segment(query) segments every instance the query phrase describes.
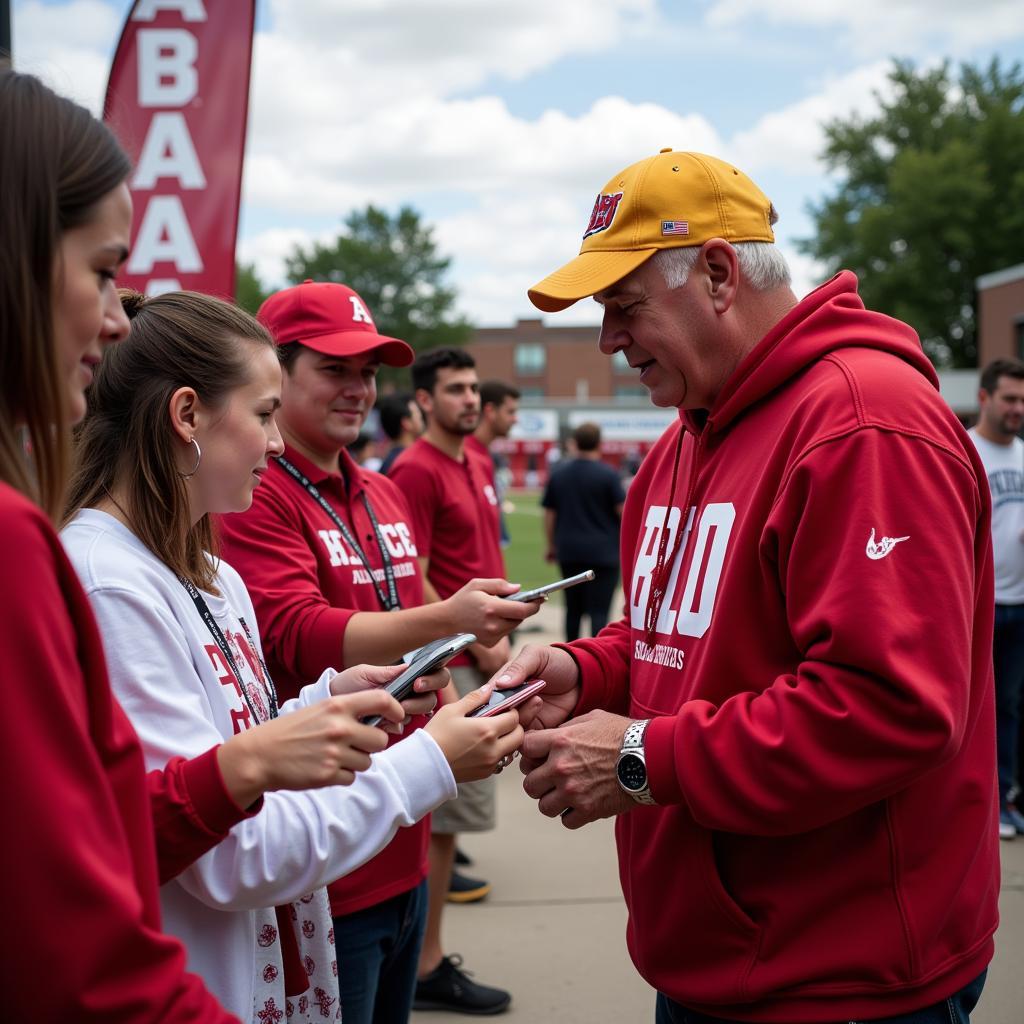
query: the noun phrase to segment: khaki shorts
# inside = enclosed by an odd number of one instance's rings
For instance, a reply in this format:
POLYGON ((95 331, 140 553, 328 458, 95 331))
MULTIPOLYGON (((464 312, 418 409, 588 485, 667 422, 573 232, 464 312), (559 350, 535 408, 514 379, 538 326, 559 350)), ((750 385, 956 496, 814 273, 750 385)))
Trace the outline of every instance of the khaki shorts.
MULTIPOLYGON (((496 823, 496 780, 492 777, 483 780, 458 784, 458 795, 434 811, 431 818, 431 831, 436 834, 454 834, 464 832, 480 832, 492 830, 496 823)), ((480 686, 490 677, 483 675, 475 666, 457 666, 449 669, 460 698, 480 686)))

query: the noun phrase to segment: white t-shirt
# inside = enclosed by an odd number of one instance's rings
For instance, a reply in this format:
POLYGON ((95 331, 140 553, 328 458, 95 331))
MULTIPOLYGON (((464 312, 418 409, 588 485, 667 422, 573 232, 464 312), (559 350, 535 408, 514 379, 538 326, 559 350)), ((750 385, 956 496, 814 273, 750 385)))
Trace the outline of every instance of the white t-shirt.
POLYGON ((1008 445, 994 443, 981 437, 973 427, 969 433, 978 451, 986 471, 993 504, 992 528, 995 574, 995 602, 1001 604, 1024 604, 1024 508, 1024 443, 1017 437, 1008 445))
MULTIPOLYGON (((260 813, 236 825, 225 840, 160 889, 164 929, 182 940, 188 952, 188 968, 198 974, 226 1008, 244 1021, 332 1021, 339 1013, 333 933, 325 885, 357 867, 382 850, 400 826, 410 825, 456 793, 453 775, 439 747, 423 729, 373 757, 373 765, 350 786, 299 792, 268 792, 260 813), (311 983, 307 993, 286 999, 275 906, 290 904, 300 956, 311 983)), ((101 631, 113 689, 139 734, 148 769, 161 768, 174 756, 194 757, 268 716, 273 684, 265 675, 255 613, 242 579, 222 561, 215 582, 220 595, 202 594, 231 651, 245 694, 187 591, 172 572, 125 526, 101 511, 85 509, 64 530, 61 537, 93 606, 101 631)), ((280 708, 282 716, 329 696, 330 669, 280 708)))

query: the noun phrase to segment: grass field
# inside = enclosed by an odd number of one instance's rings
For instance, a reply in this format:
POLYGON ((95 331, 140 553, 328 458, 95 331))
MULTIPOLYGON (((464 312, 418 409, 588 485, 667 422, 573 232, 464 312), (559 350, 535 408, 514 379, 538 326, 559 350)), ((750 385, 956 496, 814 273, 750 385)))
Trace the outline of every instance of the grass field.
POLYGON ((514 491, 505 496, 515 507, 515 511, 506 515, 506 523, 511 539, 510 543, 504 550, 508 579, 521 584, 524 589, 535 587, 555 580, 559 575, 558 565, 544 562, 545 541, 543 531, 543 511, 540 506, 540 493, 535 491, 514 491))

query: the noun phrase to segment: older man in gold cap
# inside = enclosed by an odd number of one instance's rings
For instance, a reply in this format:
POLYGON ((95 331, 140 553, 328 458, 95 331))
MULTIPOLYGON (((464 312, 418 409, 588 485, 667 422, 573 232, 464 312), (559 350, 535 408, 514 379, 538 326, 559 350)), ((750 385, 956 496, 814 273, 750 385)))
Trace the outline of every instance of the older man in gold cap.
POLYGON ((623 354, 656 404, 680 414, 644 462, 628 493, 621 537, 625 614, 596 637, 554 647, 527 647, 496 675, 500 685, 544 677, 545 703, 524 744, 525 791, 569 829, 614 814, 631 956, 657 995, 657 1022, 966 1022, 981 992, 997 920, 998 856, 991 651, 993 594, 989 496, 978 454, 938 392, 938 380, 911 327, 863 307, 853 273, 842 272, 798 302, 774 240, 772 203, 733 165, 703 154, 665 150, 614 175, 597 196, 579 255, 529 291, 535 305, 551 313, 590 295, 604 308, 600 352, 623 354))

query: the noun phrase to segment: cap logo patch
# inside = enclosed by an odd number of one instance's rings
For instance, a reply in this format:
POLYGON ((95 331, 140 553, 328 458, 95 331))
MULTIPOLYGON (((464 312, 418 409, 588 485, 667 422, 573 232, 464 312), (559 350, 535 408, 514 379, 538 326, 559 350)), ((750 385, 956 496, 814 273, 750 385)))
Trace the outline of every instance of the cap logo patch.
POLYGON ((353 322, 359 322, 369 324, 372 328, 374 325, 368 311, 359 298, 353 295, 349 297, 352 307, 352 318, 353 322))
POLYGON ((661 236, 667 236, 672 235, 687 236, 689 233, 689 225, 687 221, 667 220, 661 221, 661 236))
POLYGON ((593 234, 606 230, 611 227, 613 221, 620 202, 623 197, 623 192, 612 194, 599 194, 595 202, 588 225, 583 237, 587 238, 593 234))

